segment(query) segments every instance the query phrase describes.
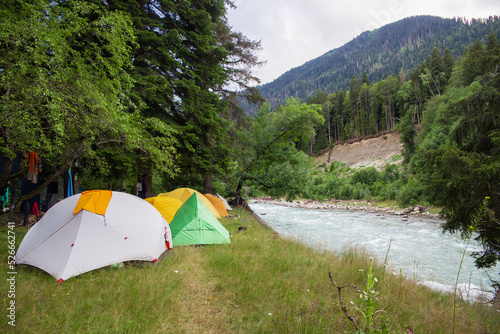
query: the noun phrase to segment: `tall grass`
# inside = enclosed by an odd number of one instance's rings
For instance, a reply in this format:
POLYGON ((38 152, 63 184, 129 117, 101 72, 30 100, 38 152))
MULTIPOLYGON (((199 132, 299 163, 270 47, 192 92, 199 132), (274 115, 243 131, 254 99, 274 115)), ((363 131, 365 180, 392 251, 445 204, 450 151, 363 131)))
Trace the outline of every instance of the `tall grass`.
MULTIPOLYGON (((370 263, 370 254, 360 249, 346 248, 337 254, 310 248, 303 241, 282 238, 258 223, 245 211, 238 211, 239 220, 226 218, 221 220, 232 235, 231 245, 175 247, 162 262, 155 266, 147 264, 127 264, 121 269, 104 268, 80 275, 58 285, 53 277, 36 268, 25 266, 17 266, 16 295, 16 327, 8 326, 6 315, 0 318, 0 332, 5 333, 190 333, 353 333, 353 327, 340 308, 337 293, 328 276, 330 271, 339 284, 351 284, 363 286, 370 263), (237 232, 240 226, 248 227, 243 232, 237 232)), ((450 333, 453 323, 453 296, 431 290, 399 275, 385 273, 383 264, 374 261, 373 272, 379 279, 378 308, 383 310, 384 320, 394 333, 404 333, 410 328, 415 333, 450 333)), ((495 333, 500 331, 500 318, 492 307, 459 301, 456 306, 456 333, 495 333)), ((3 226, 0 230, 0 250, 2 263, 7 264, 7 229, 3 226)), ((7 288, 4 278, 1 286, 4 314, 8 303, 7 288)), ((354 301, 359 297, 355 291, 346 291, 342 298, 347 301, 354 301)), ((16 228, 18 245, 26 229, 16 228)), ((359 320, 363 316, 353 308, 350 312, 359 320)), ((3 265, 4 277, 8 268, 3 265)))

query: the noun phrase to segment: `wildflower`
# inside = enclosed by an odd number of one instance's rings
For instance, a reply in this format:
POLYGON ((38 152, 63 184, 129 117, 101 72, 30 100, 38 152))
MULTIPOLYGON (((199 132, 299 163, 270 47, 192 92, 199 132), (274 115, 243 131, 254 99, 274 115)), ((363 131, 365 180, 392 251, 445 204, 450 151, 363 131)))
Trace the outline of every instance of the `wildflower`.
POLYGON ((485 199, 489 200, 491 198, 488 196, 486 196, 485 199))
POLYGON ((378 280, 375 276, 374 281, 378 283, 378 280))
POLYGON ((268 316, 272 316, 273 314, 272 313, 268 313, 268 316))

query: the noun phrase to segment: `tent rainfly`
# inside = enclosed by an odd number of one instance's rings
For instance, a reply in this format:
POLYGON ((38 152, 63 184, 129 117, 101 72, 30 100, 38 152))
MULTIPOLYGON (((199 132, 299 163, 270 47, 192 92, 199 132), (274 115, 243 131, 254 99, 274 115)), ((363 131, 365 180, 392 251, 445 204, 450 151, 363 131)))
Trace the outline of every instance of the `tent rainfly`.
POLYGON ((172 233, 173 246, 188 245, 213 244, 223 244, 230 243, 230 237, 229 233, 204 204, 200 197, 196 194, 192 194, 178 210, 170 225, 172 233))
POLYGON ((158 196, 154 197, 144 199, 151 204, 159 211, 169 224, 170 224, 178 209, 182 206, 182 202, 175 198, 164 196, 158 196))
POLYGON ((31 228, 22 241, 15 256, 15 264, 25 264, 40 268, 56 278, 60 282, 86 272, 117 263, 134 260, 151 261, 156 262, 160 255, 172 246, 171 232, 168 223, 156 209, 144 200, 130 194, 119 192, 92 190, 66 198, 49 209, 40 221, 31 228))
POLYGON ((207 198, 216 209, 221 217, 227 217, 228 215, 227 211, 223 202, 220 198, 214 195, 210 194, 205 194, 204 196, 207 198))

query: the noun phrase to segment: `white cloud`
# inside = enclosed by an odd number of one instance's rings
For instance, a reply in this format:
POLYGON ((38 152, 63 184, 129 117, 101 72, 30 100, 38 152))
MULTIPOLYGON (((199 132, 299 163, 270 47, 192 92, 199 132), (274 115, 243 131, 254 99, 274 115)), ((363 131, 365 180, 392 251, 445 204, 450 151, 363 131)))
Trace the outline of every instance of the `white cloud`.
POLYGON ((482 18, 494 15, 500 15, 500 0, 421 0, 417 1, 397 0, 363 0, 359 1, 317 0, 236 0, 237 9, 228 11, 229 24, 252 40, 261 40, 263 50, 258 54, 259 59, 268 62, 259 69, 253 70, 263 83, 270 82, 285 72, 348 42, 364 31, 371 30, 407 17, 418 15, 432 15, 450 18, 456 17, 475 18, 482 18))

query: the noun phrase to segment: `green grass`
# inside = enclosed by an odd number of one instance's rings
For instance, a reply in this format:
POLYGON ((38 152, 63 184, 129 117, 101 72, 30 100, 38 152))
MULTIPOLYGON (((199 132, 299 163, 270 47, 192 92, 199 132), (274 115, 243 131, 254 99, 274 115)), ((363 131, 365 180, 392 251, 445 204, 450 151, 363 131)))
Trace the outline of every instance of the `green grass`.
MULTIPOLYGON (((283 239, 254 220, 248 212, 236 210, 237 219, 220 219, 232 235, 231 245, 214 245, 199 247, 175 247, 159 265, 139 264, 127 264, 121 269, 104 268, 74 277, 59 285, 53 277, 38 269, 24 265, 16 267, 16 327, 9 326, 6 309, 9 302, 7 280, 2 278, 1 292, 4 310, 0 322, 1 333, 263 333, 354 333, 354 328, 340 308, 337 290, 329 279, 329 271, 339 285, 354 284, 363 290, 369 265, 369 254, 361 250, 347 248, 337 254, 309 248, 299 240, 283 239), (238 226, 247 226, 246 231, 238 232, 238 226)), ((453 326, 453 296, 431 290, 403 277, 383 272, 382 265, 375 263, 374 274, 378 281, 375 286, 379 294, 378 308, 384 311, 375 323, 380 329, 382 320, 394 333, 405 333, 409 327, 416 333, 450 333, 453 326)), ((457 305, 457 333, 498 333, 500 329, 500 317, 495 309, 483 304, 471 304, 459 301, 457 305)), ((358 324, 362 323, 362 316, 353 306, 360 307, 359 296, 352 288, 342 292, 350 313, 356 317, 358 324)), ((0 230, 0 248, 4 278, 7 274, 7 228, 3 226, 0 230)), ((16 244, 20 243, 25 232, 24 228, 16 228, 16 244)))

